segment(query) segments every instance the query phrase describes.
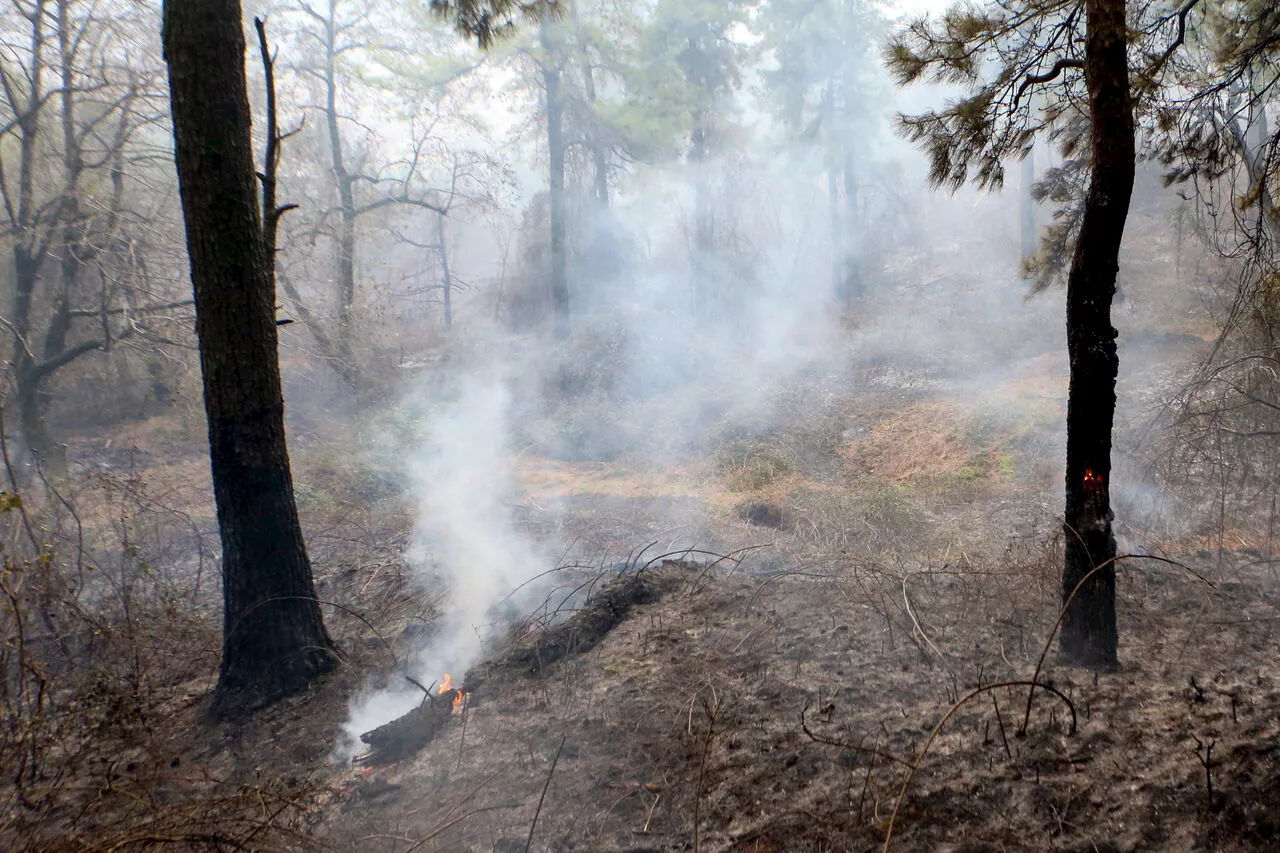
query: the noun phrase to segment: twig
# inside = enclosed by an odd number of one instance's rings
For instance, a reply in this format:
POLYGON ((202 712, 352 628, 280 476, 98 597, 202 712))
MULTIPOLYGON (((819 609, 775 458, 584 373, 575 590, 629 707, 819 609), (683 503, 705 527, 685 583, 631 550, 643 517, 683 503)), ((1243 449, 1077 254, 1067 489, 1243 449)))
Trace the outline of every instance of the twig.
POLYGON ((422 690, 427 699, 434 703, 434 696, 433 691, 436 686, 437 682, 433 681, 429 687, 424 686, 416 679, 406 674, 404 678, 412 684, 422 690))
POLYGON ((567 732, 562 738, 553 759, 548 775, 540 796, 531 824, 528 837, 524 849, 524 853, 529 853, 535 833, 537 823, 542 809, 546 794, 553 777, 567 737, 567 732))
POLYGON ((1012 759, 1011 751, 1007 739, 1006 732, 997 698, 993 691, 991 696, 995 710, 1002 742, 1008 758, 1012 759))
POLYGON ((1016 680, 991 684, 975 688, 952 705, 933 729, 920 750, 900 789, 885 831, 885 838, 882 848, 882 853, 888 852, 897 815, 905 798, 909 785, 933 743, 945 725, 957 710, 979 695, 1001 688, 1020 686, 1038 687, 1060 697, 1071 711, 1072 719, 1070 731, 1073 735, 1077 729, 1077 715, 1074 705, 1066 695, 1052 686, 1021 680, 1016 680))
POLYGON ((863 753, 875 758, 883 758, 906 767, 910 768, 912 763, 897 756, 880 751, 874 747, 869 748, 864 746, 860 743, 856 744, 822 737, 815 733, 808 727, 806 716, 809 705, 807 701, 800 714, 800 719, 803 731, 813 742, 863 753))
POLYGON ((1027 731, 1032 705, 1032 699, 1042 667, 1071 602, 1082 587, 1094 574, 1114 564, 1118 565, 1120 560, 1129 559, 1149 559, 1182 568, 1211 587, 1216 587, 1213 583, 1184 564, 1174 560, 1153 555, 1127 554, 1116 556, 1095 567, 1083 576, 1066 598, 1050 632, 1029 683, 1033 686, 1029 691, 1023 722, 1016 734, 1023 735, 1027 731))
POLYGON ((701 756, 695 799, 693 821, 693 853, 700 853, 700 822, 701 800, 703 792, 706 768, 709 756, 710 748, 715 736, 715 727, 721 708, 721 701, 713 687, 712 692, 712 701, 710 705, 703 704, 709 719, 709 725, 701 756))
POLYGON ((1155 74, 1164 66, 1174 53, 1185 41, 1187 17, 1200 0, 1189 0, 1176 13, 1178 21, 1178 32, 1175 39, 1155 62, 1150 69, 1145 72, 1145 76, 1149 78, 1155 74))
POLYGON ((642 834, 647 834, 649 829, 653 814, 660 799, 661 795, 659 792, 655 797, 654 801, 649 810, 646 817, 646 820, 641 830, 642 834))
POLYGON ((1192 734, 1192 738, 1196 744, 1196 754, 1205 771, 1207 800, 1210 811, 1214 808, 1214 802, 1212 772, 1212 752, 1217 740, 1211 741, 1206 745, 1196 735, 1192 734))
POLYGON ((903 576, 901 584, 906 611, 920 635, 932 650, 941 658, 945 656, 924 630, 918 619, 913 611, 908 592, 908 580, 915 573, 913 572, 903 576))
POLYGON ((461 712, 461 729, 458 753, 458 758, 455 769, 460 770, 465 747, 465 738, 469 714, 469 704, 464 700, 461 712))

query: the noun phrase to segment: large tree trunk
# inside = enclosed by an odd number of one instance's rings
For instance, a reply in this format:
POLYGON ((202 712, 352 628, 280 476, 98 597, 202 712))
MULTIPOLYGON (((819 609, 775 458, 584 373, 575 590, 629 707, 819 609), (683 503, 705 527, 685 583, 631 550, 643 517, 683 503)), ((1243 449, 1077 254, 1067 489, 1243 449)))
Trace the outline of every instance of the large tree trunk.
POLYGON ((214 489, 223 550, 224 624, 223 657, 212 709, 217 716, 236 716, 303 688, 334 665, 334 649, 323 624, 296 509, 285 438, 270 257, 263 234, 256 196, 240 0, 165 0, 163 44, 169 71, 176 158, 194 290, 214 489))
MULTIPOLYGON (((18 201, 16 213, 9 213, 16 233, 12 251, 14 279, 14 298, 9 319, 14 340, 14 373, 20 426, 26 448, 40 459, 48 459, 55 448, 42 417, 40 390, 42 376, 37 364, 32 339, 32 311, 35 292, 38 285, 43 252, 36 249, 40 242, 34 232, 39 222, 35 204, 36 150, 42 105, 46 96, 43 86, 46 12, 44 0, 38 0, 31 18, 29 93, 25 111, 19 118, 18 201)), ((11 96, 11 103, 16 112, 17 105, 11 96)))
POLYGON ((1125 0, 1087 0, 1086 77, 1091 111, 1093 164, 1090 187, 1067 285, 1067 331, 1071 370, 1067 422, 1067 450, 1063 592, 1066 609, 1059 646, 1065 659, 1080 665, 1111 667, 1117 663, 1115 542, 1109 498, 1112 435, 1118 362, 1115 330, 1111 324, 1111 306, 1116 287, 1119 252, 1134 182, 1135 166, 1134 118, 1127 70, 1125 0))
POLYGON ((566 228, 565 169, 566 148, 563 136, 563 102, 560 90, 561 76, 557 58, 544 22, 541 32, 541 41, 545 55, 542 71, 545 89, 548 150, 549 159, 551 289, 555 336, 562 338, 568 335, 570 326, 565 235, 566 228))

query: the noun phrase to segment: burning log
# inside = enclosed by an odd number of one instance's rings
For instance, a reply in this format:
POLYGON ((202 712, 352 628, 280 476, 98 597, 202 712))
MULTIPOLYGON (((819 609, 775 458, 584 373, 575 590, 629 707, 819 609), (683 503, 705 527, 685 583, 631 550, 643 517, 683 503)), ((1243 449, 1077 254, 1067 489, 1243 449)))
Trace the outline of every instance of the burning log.
POLYGON ((450 677, 446 674, 436 693, 424 688, 425 698, 419 707, 405 715, 361 735, 361 741, 370 747, 370 751, 356 758, 357 763, 372 765, 392 764, 409 757, 422 749, 440 733, 454 715, 461 712, 469 695, 464 689, 453 687, 450 677))
POLYGON ((473 690, 483 691, 485 681, 504 671, 524 671, 535 675, 568 655, 585 653, 596 645, 615 627, 623 621, 635 606, 654 602, 678 583, 681 572, 705 571, 706 567, 677 560, 665 560, 660 568, 628 573, 607 584, 568 619, 541 632, 531 644, 516 649, 495 661, 479 665, 468 674, 465 687, 455 687, 447 673, 439 685, 426 687, 411 679, 426 694, 423 703, 408 714, 361 735, 361 740, 371 748, 369 752, 356 758, 357 763, 375 765, 395 763, 415 754, 440 735, 451 719, 465 708, 473 690))

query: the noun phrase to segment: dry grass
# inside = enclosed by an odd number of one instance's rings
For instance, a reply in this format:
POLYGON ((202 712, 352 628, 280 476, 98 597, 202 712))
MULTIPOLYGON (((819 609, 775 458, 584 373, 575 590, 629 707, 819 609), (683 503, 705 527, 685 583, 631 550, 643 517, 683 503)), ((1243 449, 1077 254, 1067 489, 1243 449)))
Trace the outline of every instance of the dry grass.
MULTIPOLYGON (((730 575, 709 584, 688 578, 683 592, 639 609, 594 649, 533 674, 486 681, 485 698, 469 708, 464 740, 460 721, 419 757, 371 778, 350 776, 343 786, 362 808, 327 825, 333 844, 374 842, 360 828, 376 822, 392 837, 430 849, 521 849, 538 813, 533 849, 878 850, 912 764, 929 734, 957 700, 979 687, 1031 677, 1056 613, 1057 552, 1051 542, 1043 548, 1008 551, 1000 563, 907 564, 896 568, 858 561, 814 567, 765 580, 730 575)), ((1126 670, 1098 677, 1053 665, 1040 676, 1071 700, 1080 727, 1072 733, 1068 704, 1044 692, 1034 702, 1026 735, 1019 735, 1027 694, 1023 688, 986 689, 942 726, 898 806, 891 850, 939 850, 960 835, 975 849, 1189 849, 1198 844, 1226 850, 1270 850, 1274 793, 1265 782, 1280 766, 1271 744, 1280 704, 1262 616, 1276 613, 1277 592, 1254 584, 1247 600, 1222 598, 1189 577, 1133 567, 1122 584, 1126 670), (1217 798, 1209 805, 1194 741, 1216 742, 1212 770, 1217 798), (1225 618, 1231 622, 1190 654, 1184 643, 1225 618)))

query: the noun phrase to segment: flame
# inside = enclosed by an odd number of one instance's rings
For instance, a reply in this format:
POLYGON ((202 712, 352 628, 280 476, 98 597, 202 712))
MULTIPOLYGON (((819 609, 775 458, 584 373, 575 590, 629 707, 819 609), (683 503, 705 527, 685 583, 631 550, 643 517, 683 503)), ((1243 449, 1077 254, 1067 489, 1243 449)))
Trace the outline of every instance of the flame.
POLYGON ((452 683, 450 674, 446 673, 443 677, 438 689, 438 695, 443 695, 450 692, 454 694, 452 700, 451 714, 459 714, 463 709, 470 693, 454 687, 452 683))
POLYGON ((1083 478, 1083 486, 1086 493, 1096 495, 1101 495, 1103 488, 1102 479, 1099 475, 1095 474, 1091 468, 1086 468, 1083 478))

